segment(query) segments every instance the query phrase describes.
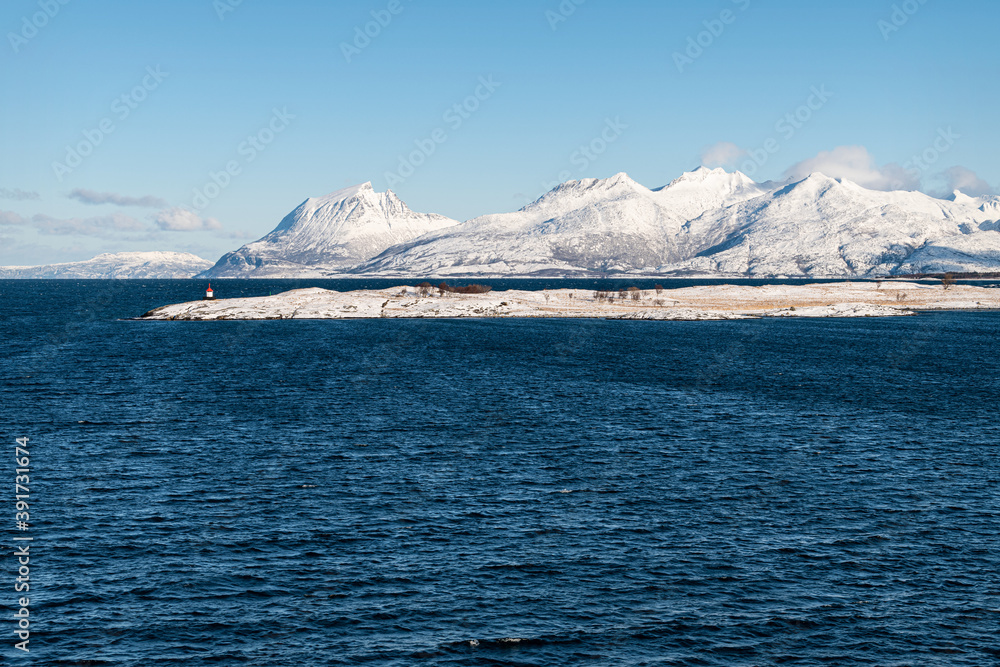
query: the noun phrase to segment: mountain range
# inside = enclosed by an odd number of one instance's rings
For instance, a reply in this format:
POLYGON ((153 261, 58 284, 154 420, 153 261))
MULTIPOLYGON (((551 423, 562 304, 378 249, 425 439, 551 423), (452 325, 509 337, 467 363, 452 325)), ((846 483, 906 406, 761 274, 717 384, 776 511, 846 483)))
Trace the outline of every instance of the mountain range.
POLYGON ((115 254, 106 253, 84 261, 36 266, 10 266, 0 267, 0 279, 177 279, 188 278, 211 267, 213 263, 191 253, 169 252, 124 252, 115 254))
POLYGON ((701 167, 659 188, 649 189, 623 173, 604 179, 567 181, 516 212, 487 215, 462 222, 439 215, 411 211, 392 191, 377 193, 369 182, 305 200, 264 237, 226 254, 214 264, 183 253, 126 253, 100 256, 87 262, 36 267, 0 267, 0 277, 178 277, 229 278, 335 277, 364 275, 407 278, 501 276, 594 276, 613 275, 755 277, 853 277, 953 272, 994 272, 1000 270, 1000 196, 970 197, 958 192, 943 200, 915 191, 879 191, 816 173, 798 181, 757 183, 742 173, 701 167))
POLYGON ((301 204, 270 235, 225 256, 202 277, 377 275, 407 277, 443 277, 631 274, 635 275, 778 276, 801 277, 894 275, 915 273, 996 271, 1000 264, 1000 197, 972 198, 957 192, 947 200, 912 191, 879 192, 817 173, 794 183, 756 183, 742 173, 701 167, 660 188, 649 189, 622 173, 606 179, 568 181, 516 212, 482 216, 462 223, 439 216, 413 213, 392 192, 375 193, 369 183, 301 204))

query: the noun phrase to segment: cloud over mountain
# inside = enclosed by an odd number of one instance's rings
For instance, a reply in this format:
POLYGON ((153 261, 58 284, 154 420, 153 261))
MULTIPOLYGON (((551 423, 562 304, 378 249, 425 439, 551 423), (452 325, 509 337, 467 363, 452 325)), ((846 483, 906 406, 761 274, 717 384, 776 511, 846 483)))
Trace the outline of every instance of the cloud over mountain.
POLYGON ((943 194, 950 194, 956 190, 972 197, 988 196, 998 194, 997 190, 971 170, 961 166, 954 166, 944 171, 941 176, 945 183, 945 188, 943 194))
POLYGON ((701 157, 701 163, 708 167, 731 167, 736 165, 748 155, 747 151, 730 142, 720 142, 708 148, 703 151, 701 157))
POLYGON ((879 167, 873 157, 864 146, 841 146, 829 151, 822 151, 815 156, 799 162, 785 171, 785 178, 795 181, 803 179, 813 173, 821 173, 834 179, 847 179, 868 189, 884 191, 901 190, 919 190, 921 185, 920 174, 906 169, 898 164, 892 163, 879 167))

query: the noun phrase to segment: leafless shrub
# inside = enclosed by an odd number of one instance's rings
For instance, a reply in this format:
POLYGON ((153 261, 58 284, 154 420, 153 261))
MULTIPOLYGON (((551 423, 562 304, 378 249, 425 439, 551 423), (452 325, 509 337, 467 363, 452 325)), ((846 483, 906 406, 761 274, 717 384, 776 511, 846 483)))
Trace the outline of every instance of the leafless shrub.
POLYGON ((658 297, 660 294, 661 296, 664 289, 662 285, 658 284, 656 284, 654 288, 658 297))
POLYGON ((424 297, 429 296, 433 287, 430 283, 425 281, 416 287, 418 295, 424 297))
POLYGON ((900 291, 898 292, 897 292, 895 296, 895 300, 898 302, 903 302, 906 300, 907 296, 905 292, 900 291))
POLYGON ((492 291, 492 287, 485 285, 475 284, 464 286, 450 286, 445 282, 441 282, 438 287, 439 291, 442 295, 446 292, 464 294, 483 294, 492 291))
POLYGON ((664 307, 665 305, 665 301, 661 299, 658 299, 654 301, 654 305, 658 307, 664 307))
POLYGON ((641 300, 642 296, 642 292, 638 287, 632 286, 634 287, 629 287, 627 291, 629 296, 632 300, 637 302, 641 300))
POLYGON ((941 282, 943 287, 946 291, 948 289, 956 283, 956 277, 951 273, 947 273, 942 277, 941 282))

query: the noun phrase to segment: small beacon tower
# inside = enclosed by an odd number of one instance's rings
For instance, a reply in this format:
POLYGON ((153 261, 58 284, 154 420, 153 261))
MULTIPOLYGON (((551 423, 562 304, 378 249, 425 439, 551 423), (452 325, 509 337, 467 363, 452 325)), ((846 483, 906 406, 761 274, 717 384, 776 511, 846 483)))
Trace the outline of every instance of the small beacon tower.
POLYGON ((216 300, 214 296, 214 292, 212 288, 210 282, 209 285, 206 291, 205 296, 203 300, 216 300))

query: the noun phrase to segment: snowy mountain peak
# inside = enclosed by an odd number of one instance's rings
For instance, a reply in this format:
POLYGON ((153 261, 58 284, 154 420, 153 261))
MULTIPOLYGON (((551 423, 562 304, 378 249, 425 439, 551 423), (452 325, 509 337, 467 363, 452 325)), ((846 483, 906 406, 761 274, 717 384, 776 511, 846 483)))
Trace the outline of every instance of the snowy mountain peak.
POLYGON ((606 179, 589 178, 573 181, 569 181, 555 188, 555 191, 574 191, 578 192, 587 191, 646 191, 646 188, 634 180, 624 172, 620 172, 606 179))
POLYGON ((814 172, 812 173, 800 182, 823 187, 830 187, 837 184, 841 184, 844 180, 830 177, 820 172, 814 172))
POLYGON ((306 201, 312 201, 322 203, 333 203, 357 197, 363 193, 374 193, 373 184, 369 181, 364 183, 347 187, 318 198, 311 198, 306 201))
POLYGON ((568 181, 557 186, 540 198, 524 207, 520 211, 554 210, 563 211, 584 206, 593 201, 627 197, 635 194, 648 195, 650 190, 634 180, 623 171, 611 177, 603 179, 591 178, 568 181))
POLYGON ((361 201, 376 206, 388 206, 393 209, 408 209, 404 203, 390 190, 383 192, 376 192, 370 181, 362 184, 351 186, 320 197, 307 199, 301 206, 306 210, 316 210, 327 207, 334 207, 349 203, 356 206, 361 201))
POLYGON ((205 273, 204 277, 259 276, 313 273, 320 276, 325 271, 349 268, 377 255, 391 246, 408 241, 423 234, 456 225, 457 221, 439 215, 415 213, 391 191, 376 192, 369 182, 339 190, 322 197, 307 199, 284 218, 272 232, 261 239, 226 255, 210 270, 205 273))
POLYGON ((963 193, 957 189, 949 196, 944 198, 945 200, 954 202, 960 204, 977 204, 980 200, 977 199, 963 193))
POLYGON ((812 197, 821 195, 837 187, 843 185, 841 181, 829 177, 819 172, 815 172, 803 179, 789 184, 775 192, 776 195, 786 195, 794 193, 801 196, 812 197))
POLYGON ((719 195, 728 195, 749 192, 757 193, 762 191, 758 184, 741 172, 737 171, 731 173, 721 168, 711 169, 700 167, 692 172, 686 172, 657 191, 677 195, 684 193, 715 193, 719 195))

